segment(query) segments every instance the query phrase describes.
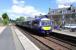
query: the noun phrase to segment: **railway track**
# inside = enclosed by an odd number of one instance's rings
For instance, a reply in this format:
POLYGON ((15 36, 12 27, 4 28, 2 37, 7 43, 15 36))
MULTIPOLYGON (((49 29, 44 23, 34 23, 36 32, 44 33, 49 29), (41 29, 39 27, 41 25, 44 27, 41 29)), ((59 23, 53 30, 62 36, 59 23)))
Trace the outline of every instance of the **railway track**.
POLYGON ((35 35, 31 35, 31 36, 39 41, 45 45, 50 48, 53 48, 55 50, 76 50, 73 48, 76 48, 75 46, 70 45, 66 43, 64 43, 55 39, 48 37, 42 37, 35 35))
MULTIPOLYGON (((56 38, 52 36, 47 37, 34 35, 35 34, 31 34, 31 32, 25 31, 24 32, 26 33, 41 43, 52 50, 76 50, 76 46, 70 45, 69 43, 65 43, 64 41, 59 40, 56 38)), ((33 31, 33 33, 34 33, 34 32, 33 31)))

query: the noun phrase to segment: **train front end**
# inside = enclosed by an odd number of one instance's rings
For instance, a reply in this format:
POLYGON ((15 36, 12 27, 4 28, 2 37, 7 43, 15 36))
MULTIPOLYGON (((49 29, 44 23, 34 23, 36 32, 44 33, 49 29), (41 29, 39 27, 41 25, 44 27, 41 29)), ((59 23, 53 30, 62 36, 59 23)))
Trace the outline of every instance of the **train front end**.
POLYGON ((46 18, 42 18, 40 22, 41 30, 41 32, 45 34, 50 34, 48 33, 52 32, 52 25, 51 27, 52 21, 50 19, 46 18))

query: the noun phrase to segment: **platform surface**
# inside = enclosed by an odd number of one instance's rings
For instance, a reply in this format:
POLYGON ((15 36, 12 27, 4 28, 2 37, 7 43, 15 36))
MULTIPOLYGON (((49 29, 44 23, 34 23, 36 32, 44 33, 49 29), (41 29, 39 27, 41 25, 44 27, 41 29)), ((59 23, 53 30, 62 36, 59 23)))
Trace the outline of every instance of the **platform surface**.
POLYGON ((40 50, 34 43, 29 40, 30 39, 26 37, 18 28, 11 26, 8 26, 4 27, 0 27, 0 50, 40 50))
MULTIPOLYGON (((28 38, 27 37, 27 36, 22 33, 19 29, 14 26, 13 25, 12 30, 14 30, 19 39, 23 46, 25 50, 41 50, 28 38)), ((26 33, 25 32, 25 34, 26 34, 26 33)))
POLYGON ((52 30, 52 31, 57 33, 62 34, 69 36, 76 37, 76 32, 71 32, 67 30, 60 30, 62 31, 58 30, 52 30))
MULTIPOLYGON (((19 47, 20 47, 19 50, 23 50, 25 49, 21 48, 23 46, 21 46, 19 41, 15 41, 14 42, 14 38, 16 38, 16 40, 19 40, 15 37, 17 36, 14 36, 10 27, 8 25, 5 29, 4 28, 2 32, 0 31, 0 50, 18 50, 16 47, 18 46, 14 43, 17 42, 19 47)), ((1 31, 3 29, 0 28, 1 31)))

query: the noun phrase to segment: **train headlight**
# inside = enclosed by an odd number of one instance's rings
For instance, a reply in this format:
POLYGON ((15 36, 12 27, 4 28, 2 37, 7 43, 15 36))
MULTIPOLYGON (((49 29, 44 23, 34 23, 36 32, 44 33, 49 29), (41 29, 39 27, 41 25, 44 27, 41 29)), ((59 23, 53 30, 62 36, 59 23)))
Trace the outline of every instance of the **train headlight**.
POLYGON ((51 30, 51 27, 49 26, 45 26, 41 28, 44 30, 51 30))

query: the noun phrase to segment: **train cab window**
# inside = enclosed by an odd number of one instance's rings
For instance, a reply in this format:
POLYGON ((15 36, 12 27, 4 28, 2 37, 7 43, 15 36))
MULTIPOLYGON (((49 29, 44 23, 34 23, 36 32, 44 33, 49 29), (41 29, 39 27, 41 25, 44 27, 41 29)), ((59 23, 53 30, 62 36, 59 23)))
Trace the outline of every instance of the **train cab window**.
POLYGON ((50 21, 44 20, 45 21, 41 21, 41 25, 44 26, 50 26, 51 25, 50 21))

